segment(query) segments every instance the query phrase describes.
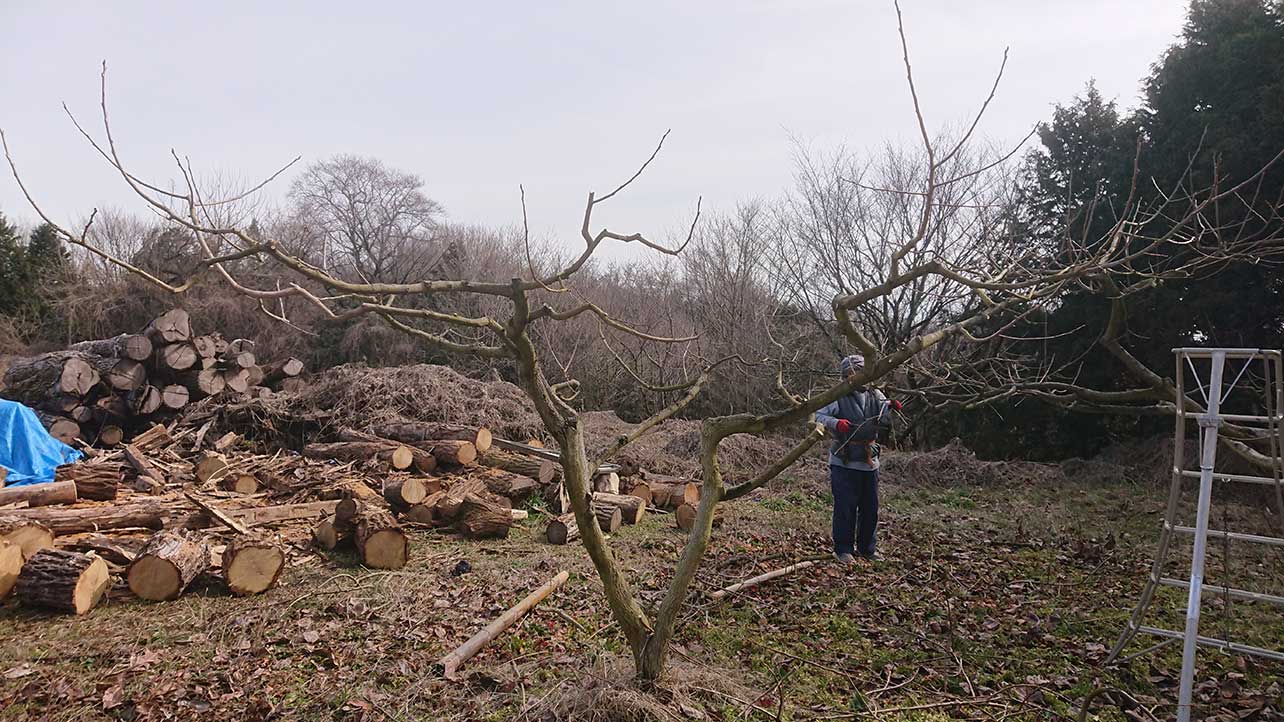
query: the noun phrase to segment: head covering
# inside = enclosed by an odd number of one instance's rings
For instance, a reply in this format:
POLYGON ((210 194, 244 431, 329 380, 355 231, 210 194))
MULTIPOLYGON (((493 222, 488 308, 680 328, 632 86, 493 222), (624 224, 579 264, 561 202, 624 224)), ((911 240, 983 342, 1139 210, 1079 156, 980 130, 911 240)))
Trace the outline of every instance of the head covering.
POLYGON ((840 372, 844 378, 853 372, 865 368, 865 361, 863 356, 859 354, 853 354, 843 358, 840 362, 840 372))

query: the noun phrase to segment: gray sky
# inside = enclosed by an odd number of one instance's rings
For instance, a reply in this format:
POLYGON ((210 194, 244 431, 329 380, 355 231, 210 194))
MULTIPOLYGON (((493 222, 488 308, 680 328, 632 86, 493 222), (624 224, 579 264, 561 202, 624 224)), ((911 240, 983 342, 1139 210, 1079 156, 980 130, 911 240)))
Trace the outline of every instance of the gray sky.
MULTIPOLYGON (((30 190, 55 218, 71 221, 95 206, 144 209, 72 127, 60 108, 62 100, 97 129, 99 62, 106 58, 113 129, 125 160, 143 177, 165 183, 176 176, 168 149, 189 155, 198 168, 258 179, 297 154, 306 162, 342 152, 372 155, 424 177, 429 194, 444 204, 452 220, 498 226, 521 221, 517 185, 525 183, 533 230, 575 243, 586 191, 604 192, 629 176, 668 127, 673 129, 664 151, 641 181, 594 216, 620 232, 642 231, 661 237, 687 224, 697 196, 703 194, 706 208, 727 209, 739 200, 777 195, 790 181, 793 136, 817 148, 873 147, 915 134, 890 0, 792 0, 599 2, 176 2, 0 0, 0 120, 30 190)), ((1142 76, 1181 29, 1185 0, 970 0, 902 0, 911 56, 930 127, 962 122, 985 97, 1005 46, 1011 47, 1008 71, 982 131, 996 141, 1014 141, 1095 77, 1102 92, 1129 107, 1137 104, 1142 76)), ((25 224, 35 218, 6 169, 0 180, 0 211, 25 224)), ((288 189, 288 177, 268 189, 276 199, 288 189)))

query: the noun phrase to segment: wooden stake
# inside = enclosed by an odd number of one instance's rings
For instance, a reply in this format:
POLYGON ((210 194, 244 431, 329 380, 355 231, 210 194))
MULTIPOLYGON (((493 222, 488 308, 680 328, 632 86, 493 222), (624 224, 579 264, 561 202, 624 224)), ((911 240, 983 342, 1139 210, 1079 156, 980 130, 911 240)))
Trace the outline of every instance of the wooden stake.
POLYGON ((709 594, 710 599, 718 601, 727 596, 758 585, 767 581, 815 566, 816 562, 812 560, 808 560, 762 574, 713 592, 709 594))
POLYGON ((457 668, 471 658, 487 644, 520 619, 534 607, 549 596, 567 580, 570 575, 564 569, 547 582, 489 624, 459 647, 441 659, 436 666, 449 681, 458 679, 457 668))

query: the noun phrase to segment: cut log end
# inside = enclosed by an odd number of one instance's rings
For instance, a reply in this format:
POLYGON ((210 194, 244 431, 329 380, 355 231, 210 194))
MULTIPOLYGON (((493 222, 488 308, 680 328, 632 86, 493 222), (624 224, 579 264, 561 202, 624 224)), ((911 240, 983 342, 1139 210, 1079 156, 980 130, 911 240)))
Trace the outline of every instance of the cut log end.
POLYGON ((24 557, 22 549, 18 544, 0 539, 0 599, 4 599, 15 586, 24 563, 24 557))
POLYGON ((209 567, 209 548, 204 542, 180 533, 166 530, 154 535, 128 568, 127 581, 131 590, 140 598, 153 601, 162 601, 176 599, 193 579, 209 567))
POLYGON ((263 539, 235 539, 225 550, 223 556, 223 570, 225 579, 230 590, 236 595, 248 595, 257 594, 272 588, 277 582, 285 564, 285 555, 279 547, 263 539))

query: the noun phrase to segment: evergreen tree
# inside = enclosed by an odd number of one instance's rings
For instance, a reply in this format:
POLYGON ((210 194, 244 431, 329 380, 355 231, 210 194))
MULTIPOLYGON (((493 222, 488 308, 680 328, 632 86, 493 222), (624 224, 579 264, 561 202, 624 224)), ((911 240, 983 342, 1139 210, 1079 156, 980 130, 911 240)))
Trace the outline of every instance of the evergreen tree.
POLYGON ((7 222, 4 216, 0 213, 0 315, 16 315, 24 304, 27 293, 27 266, 25 249, 20 242, 20 236, 16 228, 7 222))

